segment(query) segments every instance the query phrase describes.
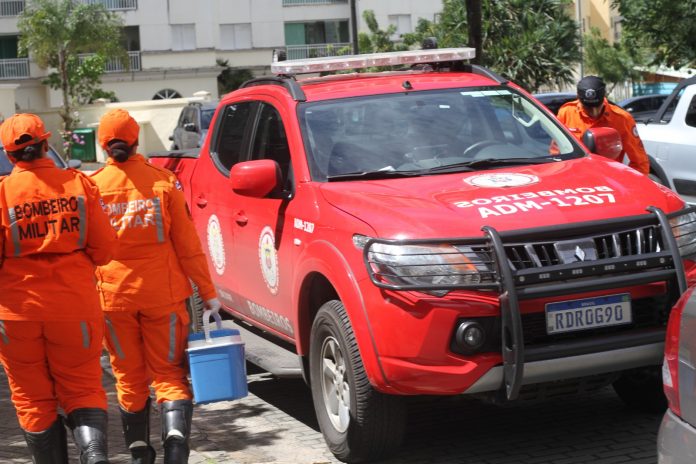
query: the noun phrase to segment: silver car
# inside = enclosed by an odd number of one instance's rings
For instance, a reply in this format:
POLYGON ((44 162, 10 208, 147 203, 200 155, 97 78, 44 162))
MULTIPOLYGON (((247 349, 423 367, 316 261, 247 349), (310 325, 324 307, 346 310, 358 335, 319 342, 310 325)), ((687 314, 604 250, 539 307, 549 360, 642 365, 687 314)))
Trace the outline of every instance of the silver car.
MULTIPOLYGON (((57 167, 64 169, 67 168, 79 169, 81 166, 81 160, 73 159, 65 161, 57 151, 53 147, 49 146, 47 157, 53 160, 57 167)), ((0 176, 8 175, 12 171, 13 165, 9 160, 6 153, 0 144, 0 176)))
POLYGON ((658 437, 658 463, 663 464, 696 464, 696 292, 692 289, 685 293, 671 312, 667 331, 663 369, 663 383, 669 406, 661 424, 658 437))

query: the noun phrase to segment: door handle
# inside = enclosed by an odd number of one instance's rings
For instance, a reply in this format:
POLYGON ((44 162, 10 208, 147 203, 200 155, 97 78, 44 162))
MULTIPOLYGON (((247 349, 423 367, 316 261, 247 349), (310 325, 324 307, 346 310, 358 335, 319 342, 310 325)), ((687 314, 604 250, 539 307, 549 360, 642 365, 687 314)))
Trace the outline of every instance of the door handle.
POLYGON ((234 220, 241 226, 245 226, 248 222, 248 217, 242 212, 244 211, 241 211, 236 214, 234 220))
POLYGON ((197 206, 201 208, 204 208, 206 205, 207 207, 207 198, 206 200, 203 196, 199 196, 196 201, 197 206))

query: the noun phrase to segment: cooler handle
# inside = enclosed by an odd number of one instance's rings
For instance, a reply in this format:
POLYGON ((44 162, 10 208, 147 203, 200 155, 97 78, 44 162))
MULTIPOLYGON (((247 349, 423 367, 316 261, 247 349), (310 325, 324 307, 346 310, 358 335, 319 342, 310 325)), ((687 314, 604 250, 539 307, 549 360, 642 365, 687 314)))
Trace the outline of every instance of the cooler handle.
POLYGON ((212 315, 216 322, 217 327, 218 331, 222 329, 222 320, 220 315, 218 311, 205 310, 202 316, 204 333, 205 333, 205 337, 206 343, 212 343, 213 341, 210 335, 210 316, 212 315))

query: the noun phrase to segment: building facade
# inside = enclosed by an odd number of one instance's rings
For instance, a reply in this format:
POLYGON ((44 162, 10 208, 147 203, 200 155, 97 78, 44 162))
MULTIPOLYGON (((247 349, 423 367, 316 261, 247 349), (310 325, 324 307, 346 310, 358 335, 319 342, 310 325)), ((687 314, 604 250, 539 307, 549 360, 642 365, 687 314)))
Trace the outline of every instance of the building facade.
MULTIPOLYGON (((365 10, 373 10, 382 29, 393 23, 397 28, 396 40, 401 33, 411 32, 421 17, 432 21, 441 9, 441 1, 403 0, 198 0, 194 2, 187 0, 77 0, 86 3, 100 3, 123 17, 125 44, 129 58, 128 66, 116 60, 110 60, 102 80, 104 90, 114 92, 120 101, 127 101, 189 97, 199 91, 206 91, 217 97, 217 77, 221 70, 218 62, 225 61, 233 68, 248 68, 258 75, 268 71, 274 49, 287 49, 288 59, 333 55, 349 52, 354 41, 351 19, 355 17, 358 32, 368 30, 361 16, 365 10)), ((20 57, 17 52, 18 33, 17 18, 30 0, 0 0, 0 83, 17 85, 15 92, 15 108, 20 111, 39 111, 60 106, 61 96, 40 83, 48 72, 37 67, 30 57, 20 57)))

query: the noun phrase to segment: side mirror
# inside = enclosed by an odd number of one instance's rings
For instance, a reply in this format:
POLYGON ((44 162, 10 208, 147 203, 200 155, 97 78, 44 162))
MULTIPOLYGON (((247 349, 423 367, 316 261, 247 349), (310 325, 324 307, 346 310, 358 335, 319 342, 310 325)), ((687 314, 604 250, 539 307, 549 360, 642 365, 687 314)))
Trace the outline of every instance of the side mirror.
POLYGON ((230 172, 230 183, 234 192, 243 195, 258 198, 263 198, 276 189, 280 184, 281 175, 280 168, 275 160, 257 160, 238 163, 233 166, 230 172))
POLYGON ((78 159, 69 159, 67 165, 68 163, 68 167, 74 169, 79 169, 82 165, 82 161, 78 159))
POLYGON ((582 140, 586 147, 592 152, 616 161, 622 161, 621 156, 623 152, 623 148, 620 135, 615 129, 607 127, 595 127, 587 130, 583 135, 582 140))
POLYGON ((183 127, 185 131, 190 132, 196 132, 197 130, 196 124, 194 123, 185 123, 183 127))

